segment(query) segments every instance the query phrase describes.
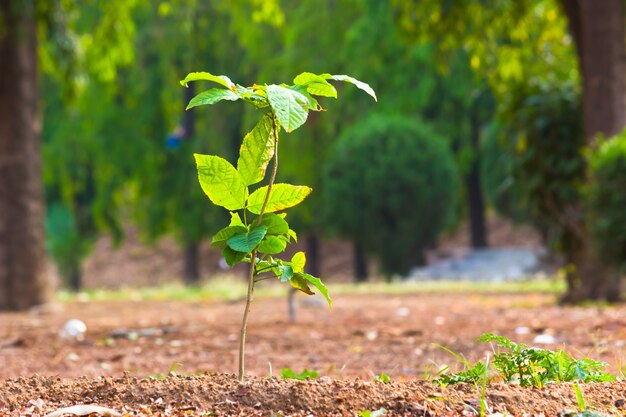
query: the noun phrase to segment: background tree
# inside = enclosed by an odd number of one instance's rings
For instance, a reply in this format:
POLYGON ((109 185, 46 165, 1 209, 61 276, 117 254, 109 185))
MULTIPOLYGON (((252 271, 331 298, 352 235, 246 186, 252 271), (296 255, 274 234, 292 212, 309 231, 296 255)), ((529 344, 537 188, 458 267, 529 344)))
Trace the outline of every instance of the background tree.
POLYGON ((0 309, 24 309, 47 302, 50 294, 50 285, 44 274, 44 214, 43 189, 41 181, 41 162, 40 147, 41 121, 39 115, 38 63, 37 56, 37 10, 35 1, 1 0, 0 5, 0 78, 0 309))
MULTIPOLYGON (((464 47, 470 53, 470 63, 475 70, 485 73, 496 94, 499 106, 507 106, 507 97, 513 96, 512 103, 519 99, 511 94, 520 83, 531 84, 544 81, 578 80, 578 66, 581 70, 585 137, 588 143, 598 133, 613 134, 624 128, 626 111, 624 78, 626 74, 624 24, 624 1, 610 0, 605 2, 563 1, 559 4, 554 0, 509 2, 505 0, 448 2, 433 1, 416 3, 412 1, 397 0, 398 23, 404 31, 420 39, 436 40, 444 51, 464 47), (567 36, 566 29, 569 24, 572 36, 567 36), (596 112, 600 107, 602 115, 596 112)), ((618 289, 590 258, 589 239, 581 222, 585 215, 580 214, 578 226, 572 227, 583 231, 577 239, 584 244, 574 257, 578 277, 568 279, 570 286, 564 300, 579 300, 584 298, 613 299, 618 295, 618 289)))
MULTIPOLYGON (((282 39, 271 48, 284 48, 282 53, 271 52, 281 57, 268 71, 282 71, 291 73, 305 68, 314 71, 323 70, 327 66, 337 73, 349 71, 372 84, 381 99, 376 108, 376 113, 401 114, 426 120, 440 133, 439 138, 457 150, 457 163, 468 167, 464 172, 470 172, 469 136, 472 118, 469 113, 472 108, 483 109, 484 105, 475 106, 472 97, 481 87, 465 60, 457 59, 447 72, 441 72, 433 60, 435 50, 432 44, 415 44, 408 47, 396 29, 392 6, 387 2, 364 0, 340 1, 307 1, 283 4, 285 18, 290 24, 281 29, 282 39), (325 27, 325 36, 321 36, 314 29, 321 25, 325 27)), ((298 134, 297 140, 285 145, 283 152, 297 154, 298 158, 291 158, 283 172, 290 180, 311 183, 316 188, 322 186, 320 166, 324 166, 331 153, 332 145, 327 138, 337 137, 340 129, 349 129, 352 120, 360 119, 373 110, 368 102, 347 89, 346 94, 350 95, 349 105, 328 99, 322 104, 332 110, 321 123, 314 122, 310 130, 298 134)), ((319 214, 324 206, 319 196, 314 195, 305 207, 295 210, 294 217, 298 218, 309 232, 310 239, 314 244, 324 232, 319 214)), ((355 245, 355 271, 358 279, 366 279, 366 260, 359 245, 355 245)), ((317 262, 311 255, 307 265, 316 266, 317 262)), ((317 252, 311 246, 306 249, 309 255, 317 252)), ((482 118, 490 117, 481 110, 482 118)))

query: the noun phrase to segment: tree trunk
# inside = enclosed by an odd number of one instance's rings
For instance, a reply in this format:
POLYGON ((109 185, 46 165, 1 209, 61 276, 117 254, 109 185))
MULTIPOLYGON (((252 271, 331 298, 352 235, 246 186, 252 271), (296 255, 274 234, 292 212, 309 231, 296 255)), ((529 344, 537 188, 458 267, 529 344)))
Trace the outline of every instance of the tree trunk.
MULTIPOLYGON (((582 75, 583 87, 584 130, 587 143, 591 144, 598 134, 608 137, 620 132, 626 125, 626 46, 624 22, 625 12, 623 0, 562 0, 563 8, 569 19, 569 26, 575 40, 582 75)), ((575 257, 575 277, 570 277, 568 283, 571 287, 563 298, 564 302, 574 302, 587 299, 615 301, 620 297, 617 275, 593 259, 588 236, 581 236, 584 245, 575 257)), ((581 215, 581 224, 585 216, 581 215)))
POLYGON ((473 110, 471 120, 471 144, 474 157, 470 171, 465 178, 469 211, 469 218, 471 245, 474 248, 484 248, 488 246, 485 216, 485 206, 480 177, 480 110, 476 101, 473 110))
POLYGON ((320 260, 320 242, 318 234, 314 231, 311 231, 306 238, 306 253, 307 257, 306 270, 308 274, 318 277, 321 275, 320 260))
POLYGON ((82 275, 81 270, 80 261, 73 265, 69 272, 67 277, 70 290, 73 292, 79 292, 82 288, 82 275))
POLYGON ((362 246, 355 242, 353 246, 354 252, 354 272, 355 282, 360 283, 366 282, 368 278, 368 271, 367 258, 364 250, 362 246))
POLYGON ((585 135, 588 143, 592 141, 597 134, 611 136, 620 132, 626 125, 626 63, 625 12, 623 0, 611 0, 593 1, 580 1, 580 15, 582 30, 581 38, 583 86, 583 100, 585 135))
POLYGON ((184 281, 185 285, 189 286, 193 286, 198 284, 200 276, 198 264, 199 264, 199 243, 186 243, 184 250, 184 281))
POLYGON ((40 146, 41 121, 38 106, 39 99, 37 65, 37 32, 34 1, 10 0, 0 0, 0 298, 0 310, 22 310, 49 301, 50 283, 44 272, 44 203, 41 173, 40 146))

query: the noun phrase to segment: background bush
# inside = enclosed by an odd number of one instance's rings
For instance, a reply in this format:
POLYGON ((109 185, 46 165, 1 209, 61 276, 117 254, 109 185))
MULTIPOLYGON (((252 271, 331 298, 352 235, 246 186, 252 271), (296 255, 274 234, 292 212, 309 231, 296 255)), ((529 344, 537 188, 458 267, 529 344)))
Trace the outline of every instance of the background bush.
POLYGON ((590 179, 587 189, 586 198, 589 209, 589 218, 595 251, 601 259, 611 264, 622 268, 626 267, 626 130, 619 135, 604 142, 594 151, 590 153, 589 161, 590 179))
POLYGON ((453 219, 459 187, 454 161, 446 141, 438 135, 425 123, 404 117, 373 115, 362 123, 346 131, 338 140, 325 167, 323 183, 325 220, 334 232, 358 242, 369 253, 378 258, 382 272, 388 275, 395 273, 405 274, 411 267, 424 262, 424 249, 434 244, 437 236, 453 219))
POLYGON ((486 164, 483 179, 489 200, 499 213, 514 220, 530 223, 539 231, 548 245, 569 257, 578 250, 579 242, 574 231, 580 224, 580 191, 584 178, 585 162, 582 153, 584 142, 579 94, 574 86, 566 85, 558 86, 538 85, 524 88, 512 95, 505 111, 499 116, 504 120, 510 120, 507 129, 500 132, 499 144, 494 142, 494 137, 488 138, 485 144, 486 164))

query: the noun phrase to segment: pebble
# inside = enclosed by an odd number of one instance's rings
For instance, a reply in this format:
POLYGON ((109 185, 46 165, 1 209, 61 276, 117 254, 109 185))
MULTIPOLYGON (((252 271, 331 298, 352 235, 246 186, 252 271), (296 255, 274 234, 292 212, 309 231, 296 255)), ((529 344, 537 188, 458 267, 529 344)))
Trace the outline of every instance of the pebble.
POLYGON ((72 319, 67 321, 61 329, 58 335, 63 339, 74 339, 80 341, 84 340, 84 335, 87 329, 86 325, 83 321, 76 319, 72 319))
POLYGON ((553 344, 557 343, 557 339, 553 336, 548 334, 539 334, 533 339, 533 343, 540 344, 553 344))

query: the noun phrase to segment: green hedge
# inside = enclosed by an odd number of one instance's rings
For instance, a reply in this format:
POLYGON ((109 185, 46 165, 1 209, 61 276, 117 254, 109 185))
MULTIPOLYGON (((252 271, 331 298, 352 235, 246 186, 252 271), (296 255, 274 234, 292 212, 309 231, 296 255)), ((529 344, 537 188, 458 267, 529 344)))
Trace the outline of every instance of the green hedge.
POLYGON ((336 233, 359 242, 369 254, 373 255, 380 261, 381 271, 388 275, 396 273, 404 274, 413 266, 422 263, 424 259, 424 249, 435 242, 437 236, 453 219, 459 187, 455 164, 446 140, 438 135, 425 123, 404 117, 376 115, 345 132, 338 141, 325 167, 323 189, 325 223, 336 233))
POLYGON ((594 247, 599 258, 614 266, 626 268, 626 130, 617 136, 605 141, 589 155, 589 169, 590 181, 587 187, 586 200, 589 210, 589 224, 593 239, 594 247))

